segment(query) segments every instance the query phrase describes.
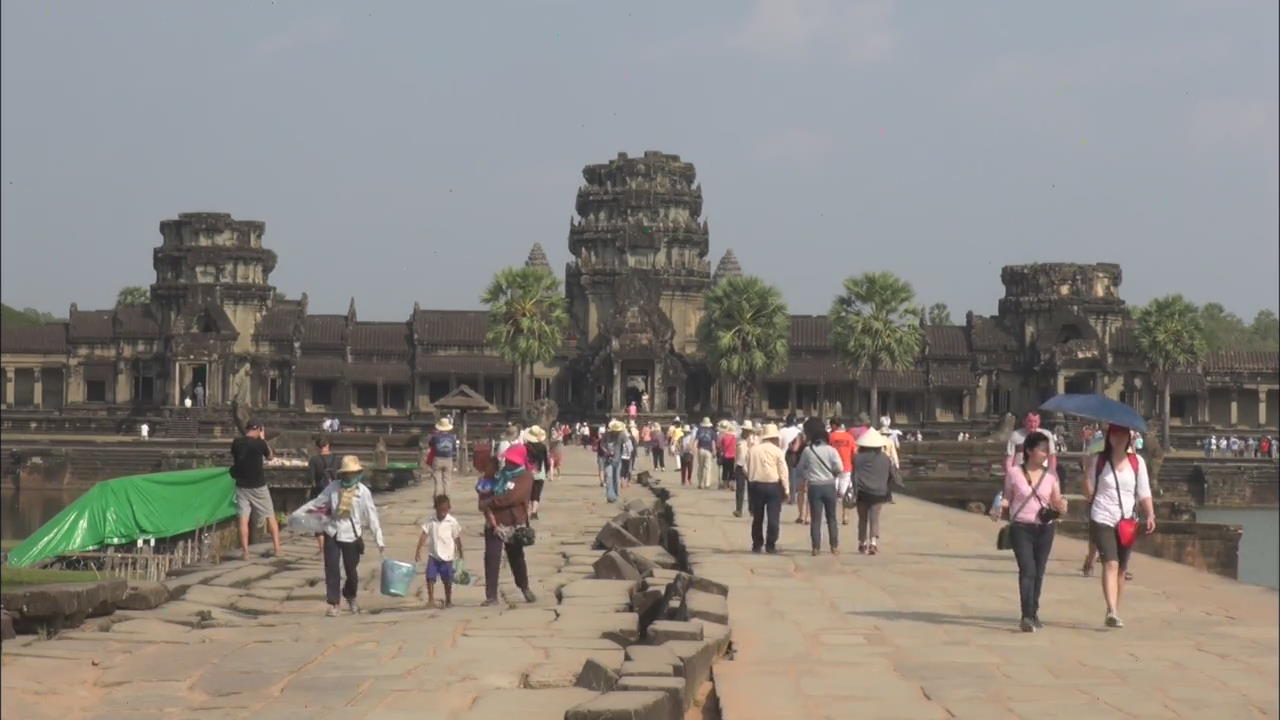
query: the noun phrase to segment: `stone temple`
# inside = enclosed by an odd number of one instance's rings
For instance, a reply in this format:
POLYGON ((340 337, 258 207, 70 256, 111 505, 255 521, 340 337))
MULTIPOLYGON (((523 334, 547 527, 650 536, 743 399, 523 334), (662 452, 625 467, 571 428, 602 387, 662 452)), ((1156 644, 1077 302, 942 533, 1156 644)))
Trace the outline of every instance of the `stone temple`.
MULTIPOLYGON (((0 344, 5 429, 71 427, 94 418, 166 417, 201 385, 212 408, 239 399, 278 423, 314 426, 320 416, 338 415, 353 424, 369 421, 418 424, 436 416, 433 403, 464 383, 502 411, 512 406, 521 380, 484 340, 487 318, 485 311, 412 309, 404 319, 361 321, 353 298, 346 315, 311 314, 307 298, 279 299, 270 281, 277 255, 263 245, 265 224, 218 213, 185 213, 160 223, 161 243, 153 252, 154 281, 148 305, 84 311, 72 303, 67 323, 3 328, 0 344)), ((535 368, 533 396, 556 399, 566 417, 602 417, 648 395, 652 412, 723 416, 731 397, 702 365, 696 339, 705 292, 714 282, 745 271, 731 249, 724 251, 712 272, 709 230, 694 166, 674 155, 651 151, 585 167, 567 237, 571 258, 563 278, 572 321, 560 356, 535 368)), ((1033 407, 1057 392, 1101 392, 1154 415, 1159 398, 1134 339, 1134 322, 1120 292, 1122 273, 1117 265, 1056 263, 1003 267, 1004 292, 994 318, 967 313, 963 325, 927 327, 924 347, 912 369, 880 373, 880 414, 891 414, 899 425, 971 424, 1033 407)), ((1178 373, 1173 380, 1172 421, 1185 427, 1277 427, 1280 358, 1278 352, 1212 352, 1197 370, 1178 373)), ((831 351, 829 322, 822 316, 792 316, 789 364, 760 386, 753 416, 868 411, 867 377, 838 365, 831 351)), ((527 263, 551 269, 542 245, 534 244, 527 263)))

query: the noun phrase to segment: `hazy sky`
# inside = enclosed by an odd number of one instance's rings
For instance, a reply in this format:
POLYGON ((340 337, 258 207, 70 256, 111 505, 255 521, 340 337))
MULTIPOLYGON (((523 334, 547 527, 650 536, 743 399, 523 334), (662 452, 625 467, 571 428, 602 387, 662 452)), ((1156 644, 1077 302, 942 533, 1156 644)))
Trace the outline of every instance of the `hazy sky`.
POLYGON ((313 312, 342 312, 355 294, 361 319, 403 319, 416 299, 425 307, 474 308, 492 269, 524 261, 531 243, 542 242, 559 274, 568 258, 567 235, 583 165, 649 149, 677 153, 697 166, 711 230, 712 264, 731 246, 747 271, 780 285, 794 313, 825 312, 843 277, 870 269, 889 269, 912 281, 921 300, 992 315, 1001 294, 1000 265, 1040 261, 1119 262, 1124 268, 1123 296, 1133 304, 1176 290, 1200 302, 1217 299, 1247 319, 1278 295, 1277 3, 1273 0, 1074 0, 1070 2, 821 1, 700 2, 74 2, 5 0, 0 21, 0 61, 3 300, 64 314, 69 303, 109 308, 119 286, 152 283, 159 222, 185 211, 222 211, 267 222, 266 244, 281 257, 271 281, 291 296, 308 291, 313 312))

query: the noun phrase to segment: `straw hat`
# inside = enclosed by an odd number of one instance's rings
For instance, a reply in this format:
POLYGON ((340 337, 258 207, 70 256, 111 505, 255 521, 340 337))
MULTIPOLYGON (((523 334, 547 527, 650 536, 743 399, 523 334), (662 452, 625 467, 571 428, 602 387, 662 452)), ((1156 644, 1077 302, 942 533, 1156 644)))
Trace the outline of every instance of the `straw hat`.
POLYGON ((721 431, 727 431, 731 429, 731 426, 728 420, 721 420, 717 425, 717 429, 721 431))
POLYGON ((760 440, 777 439, 779 436, 779 426, 775 423, 768 423, 763 426, 760 436, 760 440))
POLYGON ((867 428, 858 438, 856 442, 857 446, 869 448, 880 448, 887 445, 887 440, 880 432, 873 428, 867 428))
POLYGON ((534 424, 525 430, 524 437, 526 442, 533 442, 540 443, 545 442, 547 435, 545 431, 540 427, 534 424))
POLYGON ((336 473, 340 475, 345 474, 361 473, 364 469, 358 457, 354 455, 344 455, 340 466, 336 473))
POLYGON ((712 422, 709 417, 704 417, 700 423, 700 427, 708 428, 713 427, 712 422))
POLYGON ((609 422, 607 429, 610 432, 620 432, 625 431, 626 427, 621 421, 614 419, 609 422))
POLYGON ((750 420, 744 420, 741 426, 741 430, 744 432, 754 432, 755 428, 754 423, 750 420))
POLYGON ((450 432, 453 428, 453 424, 451 419, 447 417, 439 419, 435 424, 435 430, 443 432, 450 432))

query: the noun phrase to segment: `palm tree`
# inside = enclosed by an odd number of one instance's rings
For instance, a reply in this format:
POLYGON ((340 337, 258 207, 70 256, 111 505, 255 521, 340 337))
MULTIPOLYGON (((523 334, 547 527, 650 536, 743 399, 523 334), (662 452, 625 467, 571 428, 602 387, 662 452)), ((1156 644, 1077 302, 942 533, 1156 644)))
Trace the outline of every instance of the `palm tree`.
POLYGON ((1173 370, 1194 366, 1205 352, 1206 344, 1202 315, 1195 305, 1178 294, 1155 299, 1135 313, 1137 322, 1136 336, 1140 350, 1145 354, 1150 368, 1161 386, 1162 443, 1167 450, 1171 447, 1169 436, 1170 414, 1170 383, 1173 370))
POLYGON ((914 303, 914 291, 910 284, 889 272, 868 272, 856 277, 849 277, 844 280, 843 293, 834 299, 830 312, 832 343, 836 354, 855 372, 862 369, 870 369, 870 409, 873 416, 878 414, 878 372, 882 369, 904 369, 912 366, 921 348, 923 337, 923 310, 914 303))
POLYGON ((707 292, 704 315, 698 327, 699 345, 713 374, 732 383, 735 389, 735 418, 743 418, 759 382, 764 376, 781 371, 787 365, 790 322, 787 308, 778 289, 755 276, 727 276, 707 292))
POLYGON ((496 273, 480 300, 489 306, 489 325, 486 334, 486 343, 497 349, 500 356, 517 367, 517 373, 528 379, 527 386, 519 395, 518 401, 522 406, 532 398, 534 364, 551 360, 561 348, 568 319, 565 299, 558 280, 548 269, 539 267, 508 267, 496 273))

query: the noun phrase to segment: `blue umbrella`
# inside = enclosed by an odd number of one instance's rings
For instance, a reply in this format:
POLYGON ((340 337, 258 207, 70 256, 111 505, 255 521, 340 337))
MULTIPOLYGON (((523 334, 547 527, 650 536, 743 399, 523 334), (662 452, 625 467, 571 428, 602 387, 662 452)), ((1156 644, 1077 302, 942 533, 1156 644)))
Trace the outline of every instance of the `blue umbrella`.
POLYGON ((1039 409, 1048 412, 1056 412, 1080 417, 1091 420, 1119 425, 1145 433, 1148 428, 1146 421, 1132 407, 1097 394, 1063 394, 1054 397, 1043 403, 1039 409))

